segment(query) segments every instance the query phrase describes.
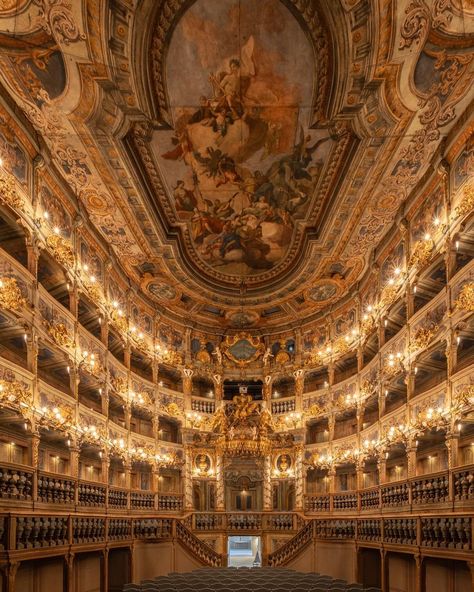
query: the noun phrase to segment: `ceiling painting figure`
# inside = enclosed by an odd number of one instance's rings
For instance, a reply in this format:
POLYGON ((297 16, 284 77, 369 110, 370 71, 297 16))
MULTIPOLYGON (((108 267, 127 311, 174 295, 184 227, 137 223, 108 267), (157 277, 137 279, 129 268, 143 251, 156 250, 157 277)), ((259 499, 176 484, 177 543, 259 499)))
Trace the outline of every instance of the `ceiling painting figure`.
POLYGON ((186 224, 192 244, 200 259, 213 269, 232 276, 256 275, 272 268, 284 259, 295 235, 295 227, 308 213, 319 177, 332 142, 326 130, 310 130, 310 120, 313 89, 314 53, 304 31, 289 10, 278 0, 267 0, 257 3, 247 0, 197 0, 179 22, 172 36, 167 59, 167 84, 173 120, 173 130, 156 134, 155 153, 179 220, 186 224))

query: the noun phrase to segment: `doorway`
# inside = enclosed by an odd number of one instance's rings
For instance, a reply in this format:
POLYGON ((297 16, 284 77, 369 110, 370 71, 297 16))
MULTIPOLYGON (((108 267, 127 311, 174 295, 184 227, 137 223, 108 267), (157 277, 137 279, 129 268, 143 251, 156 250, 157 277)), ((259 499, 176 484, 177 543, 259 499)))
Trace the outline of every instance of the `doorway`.
POLYGON ((261 567, 261 536, 230 536, 228 539, 228 567, 261 567))

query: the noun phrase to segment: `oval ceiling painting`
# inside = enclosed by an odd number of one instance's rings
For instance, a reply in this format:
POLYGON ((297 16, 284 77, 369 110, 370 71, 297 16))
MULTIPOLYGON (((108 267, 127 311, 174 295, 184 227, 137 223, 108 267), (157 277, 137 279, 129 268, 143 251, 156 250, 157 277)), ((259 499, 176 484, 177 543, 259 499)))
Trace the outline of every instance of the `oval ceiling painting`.
POLYGON ((272 269, 284 259, 293 240, 298 220, 303 220, 310 210, 315 187, 332 142, 327 130, 310 130, 314 87, 313 73, 315 69, 313 48, 303 29, 288 8, 279 0, 197 0, 183 15, 173 32, 166 60, 167 89, 172 118, 172 130, 156 134, 153 141, 154 150, 178 220, 186 225, 189 241, 200 260, 221 275, 238 276, 254 276, 272 269))

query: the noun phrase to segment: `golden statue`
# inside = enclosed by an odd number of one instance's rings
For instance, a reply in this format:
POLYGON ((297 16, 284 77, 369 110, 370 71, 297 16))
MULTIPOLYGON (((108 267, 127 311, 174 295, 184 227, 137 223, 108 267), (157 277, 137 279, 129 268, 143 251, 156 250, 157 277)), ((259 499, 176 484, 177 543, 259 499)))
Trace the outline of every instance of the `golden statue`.
POLYGON ((233 415, 236 420, 242 420, 247 418, 257 412, 258 407, 258 403, 254 402, 251 395, 245 394, 241 394, 233 397, 233 401, 234 405, 233 415))

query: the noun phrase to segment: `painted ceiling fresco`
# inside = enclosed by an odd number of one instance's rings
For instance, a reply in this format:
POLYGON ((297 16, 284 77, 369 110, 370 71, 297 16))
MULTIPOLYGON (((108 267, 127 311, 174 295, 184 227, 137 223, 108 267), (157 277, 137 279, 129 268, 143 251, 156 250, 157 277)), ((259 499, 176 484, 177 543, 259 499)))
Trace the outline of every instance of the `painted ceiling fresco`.
POLYGON ((201 260, 222 273, 235 276, 248 276, 272 268, 286 256, 298 223, 310 210, 315 188, 332 143, 327 130, 311 130, 315 67, 314 56, 309 41, 293 15, 279 0, 265 0, 257 3, 252 0, 197 0, 186 12, 174 31, 166 60, 166 73, 173 125, 173 131, 156 133, 154 148, 160 168, 179 220, 187 224, 192 244, 201 260))
MULTIPOLYGON (((347 296, 370 270, 375 253, 394 224, 403 229, 404 205, 427 171, 442 167, 444 147, 473 99, 474 51, 474 8, 472 2, 453 0, 147 0, 131 3, 104 3, 97 0, 25 0, 18 2, 0 2, 0 79, 7 107, 0 109, 0 149, 6 167, 23 186, 34 181, 37 208, 47 209, 65 240, 75 226, 98 234, 95 245, 81 245, 81 258, 100 280, 107 279, 105 262, 147 298, 151 309, 166 318, 220 330, 250 327, 260 331, 309 322, 347 296), (34 148, 27 154, 20 134, 12 132, 8 108, 23 112, 34 148)), ((433 215, 435 206, 428 204, 427 215, 433 215)))

